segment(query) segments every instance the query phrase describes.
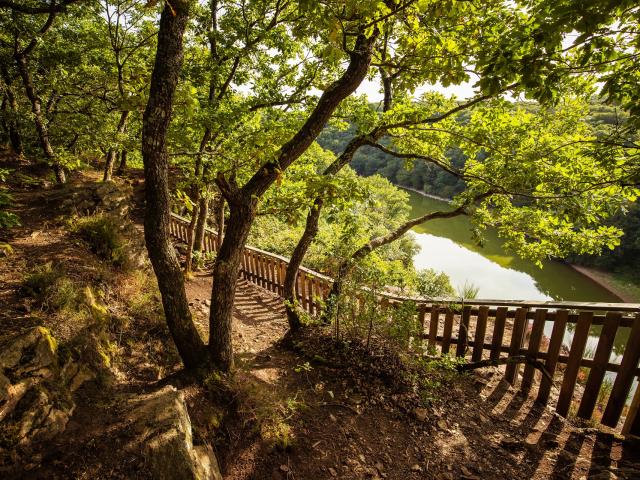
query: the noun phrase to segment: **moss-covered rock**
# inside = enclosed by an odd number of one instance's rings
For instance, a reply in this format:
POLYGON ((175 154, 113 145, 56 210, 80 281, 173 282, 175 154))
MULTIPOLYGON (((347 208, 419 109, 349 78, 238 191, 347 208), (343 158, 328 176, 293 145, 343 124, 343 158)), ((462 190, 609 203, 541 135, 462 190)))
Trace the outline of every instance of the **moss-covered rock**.
POLYGON ((86 370, 70 362, 62 367, 59 362, 57 342, 46 327, 35 327, 25 333, 12 338, 0 347, 0 444, 4 449, 29 445, 33 443, 50 439, 64 430, 75 406, 71 396, 72 392, 91 376, 86 370))
POLYGON ((211 448, 207 446, 194 446, 193 441, 191 424, 183 394, 171 386, 166 386, 160 390, 137 398, 133 401, 130 419, 135 439, 130 446, 134 450, 143 452, 150 472, 153 478, 160 480, 222 480, 217 460, 211 448))

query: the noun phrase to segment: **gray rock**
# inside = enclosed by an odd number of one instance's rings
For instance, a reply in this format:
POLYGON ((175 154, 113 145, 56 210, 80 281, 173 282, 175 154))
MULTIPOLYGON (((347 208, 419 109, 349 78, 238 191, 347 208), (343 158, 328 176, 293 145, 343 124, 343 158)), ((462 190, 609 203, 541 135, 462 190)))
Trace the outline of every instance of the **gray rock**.
POLYGON ((208 446, 193 446, 191 423, 183 395, 172 386, 167 386, 155 392, 136 398, 133 402, 133 408, 130 415, 136 439, 132 446, 136 448, 141 447, 151 474, 156 480, 223 480, 214 451, 208 446))
POLYGON ((0 427, 8 444, 14 447, 23 447, 32 443, 50 439, 65 430, 67 423, 75 408, 71 395, 85 381, 92 378, 91 372, 71 362, 61 368, 58 361, 56 341, 45 327, 36 327, 23 334, 13 337, 0 348, 0 427))

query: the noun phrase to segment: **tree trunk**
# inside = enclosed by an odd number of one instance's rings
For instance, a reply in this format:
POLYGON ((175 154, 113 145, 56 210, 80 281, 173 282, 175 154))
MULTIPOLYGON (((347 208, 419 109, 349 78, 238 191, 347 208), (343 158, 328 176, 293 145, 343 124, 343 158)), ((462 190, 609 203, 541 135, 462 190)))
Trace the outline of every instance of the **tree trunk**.
POLYGON ((2 127, 5 131, 7 135, 7 141, 10 137, 9 132, 9 127, 7 123, 7 113, 6 115, 7 107, 7 99, 6 95, 3 95, 2 99, 2 103, 0 105, 0 111, 1 115, 0 115, 2 127))
POLYGON ((349 65, 340 78, 327 88, 301 128, 287 143, 282 146, 276 159, 265 163, 241 189, 220 175, 216 181, 230 208, 230 217, 222 244, 216 259, 214 270, 210 317, 210 337, 209 346, 213 360, 222 370, 230 370, 233 365, 233 354, 231 341, 232 313, 236 284, 243 252, 251 226, 255 218, 257 201, 276 180, 283 171, 304 153, 315 140, 342 101, 354 92, 366 76, 371 62, 373 46, 378 34, 377 28, 368 39, 364 34, 358 35, 353 51, 349 52, 350 58, 349 65))
POLYGON ((251 226, 256 214, 257 202, 255 198, 243 199, 239 202, 229 202, 230 216, 229 221, 221 247, 216 258, 213 275, 213 283, 210 314, 210 329, 209 346, 213 363, 226 372, 233 368, 232 331, 232 313, 236 288, 243 252, 251 226))
POLYGON ((183 36, 188 18, 190 2, 182 0, 173 0, 170 5, 166 3, 161 15, 156 56, 150 86, 148 103, 143 116, 142 141, 142 151, 144 164, 146 205, 145 212, 145 238, 148 251, 160 288, 166 321, 181 358, 187 368, 193 368, 203 364, 206 360, 204 345, 193 323, 184 286, 184 278, 169 235, 170 213, 170 196, 168 180, 168 156, 166 146, 166 138, 171 116, 175 90, 178 82, 183 59, 183 36))
POLYGON ((217 233, 217 237, 216 241, 218 250, 220 249, 223 241, 225 221, 224 213, 225 199, 221 194, 215 204, 215 208, 214 217, 216 223, 217 233))
POLYGON ((188 277, 192 272, 192 262, 195 240, 195 233, 197 221, 199 215, 200 195, 198 189, 195 193, 195 198, 192 199, 193 203, 193 208, 191 212, 191 218, 187 233, 187 248, 185 258, 184 274, 188 277))
MULTIPOLYGON (((115 163, 117 151, 115 148, 111 147, 108 151, 106 158, 104 173, 103 177, 103 181, 107 182, 112 180, 113 167, 115 163)), ((127 120, 129 115, 129 111, 122 111, 121 113, 116 132, 117 136, 121 136, 125 132, 126 128, 127 120)))
POLYGON ((56 159, 53 149, 50 143, 47 127, 42 110, 41 101, 35 90, 29 70, 26 57, 20 54, 16 54, 15 58, 19 73, 22 79, 26 94, 31 104, 34 120, 40 143, 46 159, 52 166, 58 183, 62 184, 66 182, 66 176, 64 170, 60 164, 56 159))
POLYGON ((117 176, 124 176, 127 166, 127 158, 128 154, 127 150, 122 150, 120 153, 120 159, 119 166, 116 173, 117 176))
POLYGON ((7 84, 6 93, 7 104, 9 108, 8 117, 6 121, 6 126, 11 147, 14 153, 21 156, 24 153, 22 140, 19 129, 18 122, 18 104, 15 96, 10 86, 7 84))
POLYGON ((297 279, 298 271, 307 252, 309 247, 315 238, 319 230, 318 225, 323 202, 321 197, 316 198, 307 218, 304 232, 297 244, 287 266, 283 289, 283 293, 289 326, 290 330, 296 330, 302 325, 296 307, 297 300, 295 294, 295 286, 297 279))
POLYGON ((6 122, 6 127, 11 147, 14 153, 21 156, 24 153, 22 140, 19 129, 18 118, 18 110, 19 106, 12 87, 13 80, 9 72, 4 65, 0 70, 0 72, 6 84, 5 92, 7 104, 9 108, 9 113, 6 122))
MULTIPOLYGON (((286 270, 284 285, 285 308, 287 313, 289 326, 293 331, 301 326, 300 318, 295 307, 296 300, 295 293, 295 286, 299 269, 308 249, 318 233, 318 227, 321 210, 323 206, 323 198, 319 196, 314 199, 314 204, 308 214, 304 232, 295 248, 286 270)), ((359 148, 368 143, 377 141, 383 134, 383 129, 376 129, 368 135, 361 135, 352 139, 338 158, 323 171, 323 176, 331 176, 336 174, 351 161, 359 148)))
POLYGON ((198 216, 195 231, 194 251, 198 252, 202 250, 203 246, 204 239, 209 209, 209 200, 206 196, 202 196, 200 199, 198 211, 198 216))

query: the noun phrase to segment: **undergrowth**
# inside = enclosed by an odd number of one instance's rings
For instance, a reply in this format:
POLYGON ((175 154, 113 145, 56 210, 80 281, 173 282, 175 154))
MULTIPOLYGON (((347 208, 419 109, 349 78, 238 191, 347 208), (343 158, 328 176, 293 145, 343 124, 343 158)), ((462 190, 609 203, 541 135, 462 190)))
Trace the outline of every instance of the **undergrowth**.
POLYGON ((71 223, 71 229, 87 242, 94 254, 116 267, 125 269, 129 267, 128 243, 122 232, 120 224, 112 217, 102 214, 75 218, 71 223))
POLYGON ((54 266, 51 261, 43 265, 37 266, 25 276, 22 286, 23 293, 32 298, 41 309, 46 311, 63 310, 73 310, 77 308, 80 298, 78 288, 59 266, 54 266))

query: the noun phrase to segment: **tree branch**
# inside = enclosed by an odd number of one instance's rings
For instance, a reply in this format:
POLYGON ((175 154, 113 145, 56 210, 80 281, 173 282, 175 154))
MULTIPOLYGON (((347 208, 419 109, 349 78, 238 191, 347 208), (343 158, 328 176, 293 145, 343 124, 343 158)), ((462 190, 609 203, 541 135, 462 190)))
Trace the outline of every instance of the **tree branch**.
POLYGON ((11 0, 0 0, 0 8, 4 8, 12 10, 15 12, 27 14, 39 14, 58 13, 63 12, 68 5, 81 1, 83 0, 63 0, 59 3, 51 2, 50 4, 38 6, 30 6, 17 3, 11 0))

